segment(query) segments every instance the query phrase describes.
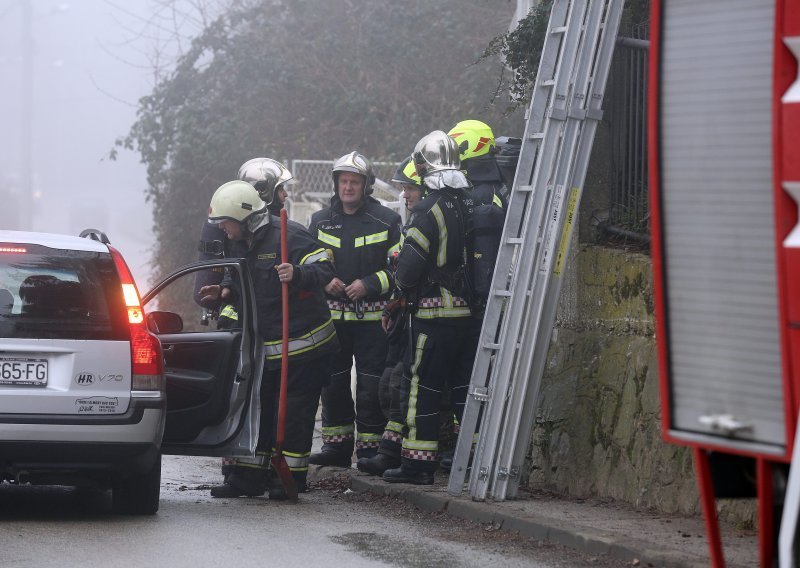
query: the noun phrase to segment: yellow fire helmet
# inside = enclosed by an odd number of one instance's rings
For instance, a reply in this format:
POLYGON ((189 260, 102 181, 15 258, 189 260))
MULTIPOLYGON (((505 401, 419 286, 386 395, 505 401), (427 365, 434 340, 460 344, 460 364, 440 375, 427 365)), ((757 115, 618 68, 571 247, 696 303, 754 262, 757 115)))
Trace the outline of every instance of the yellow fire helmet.
POLYGON ((208 223, 218 223, 227 219, 243 222, 252 215, 265 211, 267 205, 259 196, 255 188, 249 183, 239 180, 226 182, 216 190, 212 197, 209 208, 208 223))
POLYGON ((453 138, 458 146, 461 160, 465 160, 478 157, 487 154, 495 148, 495 138, 491 127, 482 121, 470 119, 462 121, 455 125, 447 134, 453 138))
POLYGON ((403 185, 409 185, 422 186, 422 181, 417 172, 416 167, 411 157, 407 157, 399 166, 391 180, 393 182, 403 185))

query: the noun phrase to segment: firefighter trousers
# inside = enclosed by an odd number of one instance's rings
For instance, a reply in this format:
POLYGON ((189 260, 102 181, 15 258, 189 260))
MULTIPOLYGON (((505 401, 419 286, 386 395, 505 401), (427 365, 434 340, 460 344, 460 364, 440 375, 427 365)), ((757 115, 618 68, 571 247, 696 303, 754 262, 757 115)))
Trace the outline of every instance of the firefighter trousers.
POLYGON ((354 438, 358 457, 368 457, 376 452, 386 423, 379 399, 379 382, 384 369, 387 355, 387 340, 379 321, 334 322, 341 349, 334 359, 329 385, 322 390, 322 436, 324 444, 338 444, 352 448, 354 438), (354 358, 356 366, 356 398, 354 403, 351 388, 351 371, 354 358))
MULTIPOLYGON (((307 473, 317 411, 322 388, 329 380, 333 354, 327 354, 314 359, 290 362, 288 375, 286 421, 285 435, 282 452, 293 474, 299 478, 304 478, 307 473)), ((236 459, 234 469, 241 467, 262 469, 269 466, 268 460, 274 449, 277 424, 281 372, 279 368, 264 371, 260 390, 261 410, 259 433, 255 459, 236 459)))
POLYGON ((404 400, 407 396, 406 387, 408 382, 403 379, 404 362, 400 361, 394 365, 385 368, 381 381, 381 401, 387 421, 380 443, 378 452, 400 460, 402 440, 405 435, 405 417, 402 411, 404 400))
POLYGON ((457 421, 461 421, 468 391, 472 368, 480 334, 480 322, 472 318, 460 318, 455 323, 444 318, 432 319, 419 319, 415 317, 412 321, 410 349, 405 353, 404 378, 408 395, 404 399, 403 411, 408 432, 402 443, 402 466, 404 470, 433 472, 437 466, 440 430, 440 411, 443 392, 450 387, 450 404, 457 421))

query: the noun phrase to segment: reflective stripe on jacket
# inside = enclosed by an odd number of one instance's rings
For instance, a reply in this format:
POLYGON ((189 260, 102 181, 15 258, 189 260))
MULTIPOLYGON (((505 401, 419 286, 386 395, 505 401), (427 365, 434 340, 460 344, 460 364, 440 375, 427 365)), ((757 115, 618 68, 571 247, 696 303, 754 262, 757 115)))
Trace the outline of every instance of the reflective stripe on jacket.
MULTIPOLYGON (((289 286, 289 338, 317 340, 303 349, 289 350, 294 359, 311 358, 335 351, 339 348, 334 332, 322 338, 315 334, 330 324, 331 331, 330 313, 324 296, 323 287, 333 278, 333 270, 327 254, 300 224, 290 221, 288 225, 288 260, 293 266, 293 278, 289 286)), ((282 312, 281 285, 276 268, 280 261, 280 242, 279 219, 271 215, 269 222, 256 229, 250 245, 245 241, 232 242, 230 256, 245 258, 251 270, 256 299, 258 330, 266 345, 278 344, 278 358, 267 356, 267 368, 275 368, 280 365, 280 346, 282 335, 282 312)))
POLYGON ((355 320, 374 319, 365 315, 374 311, 380 314, 384 306, 374 310, 365 307, 389 298, 394 287, 394 278, 387 266, 387 258, 400 249, 401 220, 398 214, 382 205, 372 197, 367 196, 359 209, 353 214, 345 214, 340 200, 334 195, 330 207, 314 213, 308 230, 321 246, 332 252, 335 275, 347 285, 360 278, 368 293, 361 304, 338 297, 328 296, 329 302, 340 302, 331 306, 331 314, 334 319, 355 320))
MULTIPOLYGON (((290 337, 288 343, 288 355, 291 357, 296 356, 309 351, 323 345, 335 337, 335 329, 332 320, 329 320, 319 327, 299 337, 290 337)), ((275 341, 264 341, 266 360, 280 359, 282 352, 282 340, 275 341)))

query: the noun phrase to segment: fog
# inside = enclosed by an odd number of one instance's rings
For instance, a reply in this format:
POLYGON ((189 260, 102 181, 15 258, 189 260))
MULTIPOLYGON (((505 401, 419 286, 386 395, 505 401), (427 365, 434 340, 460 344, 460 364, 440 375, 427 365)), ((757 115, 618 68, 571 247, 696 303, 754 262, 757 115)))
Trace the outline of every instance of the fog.
MULTIPOLYGON (((135 118, 137 100, 152 90, 154 73, 151 60, 156 49, 165 49, 163 38, 173 34, 175 22, 161 28, 153 21, 153 1, 78 0, 71 2, 48 0, 0 0, 0 132, 0 228, 77 234, 88 226, 105 231, 112 244, 123 252, 141 288, 146 289, 150 278, 150 252, 153 243, 151 206, 145 199, 146 173, 137 153, 123 150, 115 161, 107 158, 116 138, 125 135, 135 118)), ((174 54, 179 47, 172 45, 166 49, 174 54)))

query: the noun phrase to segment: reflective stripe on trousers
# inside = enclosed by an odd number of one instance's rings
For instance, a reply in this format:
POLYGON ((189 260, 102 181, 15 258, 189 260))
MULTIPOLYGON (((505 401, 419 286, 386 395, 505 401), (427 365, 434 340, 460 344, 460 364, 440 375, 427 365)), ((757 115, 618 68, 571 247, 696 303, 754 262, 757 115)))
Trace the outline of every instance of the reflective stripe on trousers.
MULTIPOLYGON (((307 352, 329 341, 335 334, 335 328, 331 319, 321 326, 298 338, 291 338, 288 344, 289 352, 289 356, 297 355, 301 353, 307 352)), ((282 349, 281 341, 264 342, 265 347, 266 357, 270 361, 281 357, 282 349)))

